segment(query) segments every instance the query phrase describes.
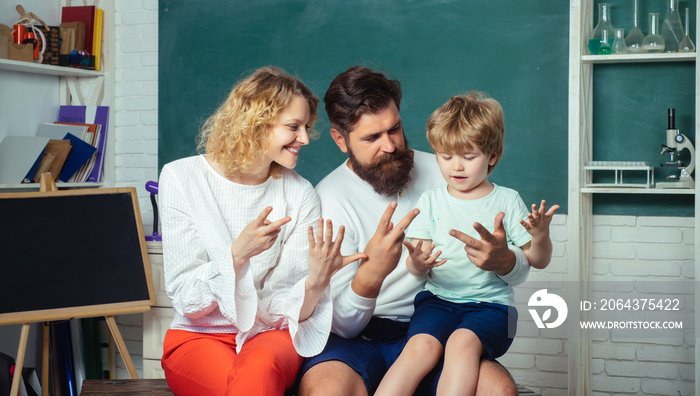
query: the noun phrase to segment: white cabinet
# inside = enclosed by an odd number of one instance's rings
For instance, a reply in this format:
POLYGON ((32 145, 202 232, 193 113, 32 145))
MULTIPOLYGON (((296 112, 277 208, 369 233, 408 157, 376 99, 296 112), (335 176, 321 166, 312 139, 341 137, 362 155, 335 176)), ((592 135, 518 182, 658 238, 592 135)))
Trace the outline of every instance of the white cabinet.
MULTIPOLYGON (((569 280, 581 285, 581 298, 588 296, 585 284, 591 279, 592 226, 592 203, 594 194, 618 193, 633 194, 695 194, 695 213, 698 214, 698 189, 700 184, 696 183, 695 189, 615 188, 587 186, 589 177, 584 170, 585 163, 594 159, 592 151, 593 127, 593 82, 595 65, 605 63, 650 63, 649 67, 653 67, 653 62, 695 62, 695 84, 688 89, 695 89, 695 119, 693 139, 698 142, 700 103, 699 99, 700 89, 697 62, 697 53, 673 53, 622 55, 588 55, 587 44, 588 35, 597 23, 594 19, 594 8, 598 3, 592 0, 570 0, 569 124, 569 171, 568 220, 569 224, 568 241, 569 280)), ((591 361, 590 350, 591 340, 583 336, 583 332, 579 338, 570 340, 569 361, 569 394, 591 394, 591 361)), ((695 232, 695 273, 700 275, 700 233, 695 232)), ((700 394, 700 365, 695 364, 696 394, 700 394)), ((695 37, 700 37, 699 23, 700 13, 699 7, 694 17, 696 28, 695 37)), ((700 294, 696 286, 696 307, 700 301, 700 294)), ((696 362, 700 361, 700 348, 696 348, 696 362)), ((698 230, 699 218, 696 214, 694 226, 698 230)), ((698 313, 694 322, 700 323, 698 313)))
MULTIPOLYGON (((88 1, 104 11, 104 16, 101 71, 94 71, 0 59, 0 141, 6 136, 36 136, 39 125, 45 122, 55 122, 60 105, 94 105, 109 106, 110 110, 103 178, 101 183, 58 183, 58 187, 97 187, 114 185, 114 8, 114 1, 88 1)), ((22 3, 26 11, 34 13, 52 27, 60 24, 60 8, 69 5, 85 5, 84 2, 65 0, 51 2, 30 0, 22 3)), ((38 183, 30 184, 21 184, 0 184, 0 192, 23 190, 38 190, 38 183)), ((14 9, 0 17, 0 23, 11 24, 20 16, 14 9)))
POLYGON ((143 323, 143 378, 164 378, 164 373, 161 367, 160 361, 163 351, 163 342, 166 332, 169 328, 173 319, 173 311, 170 300, 165 292, 163 269, 162 242, 147 242, 151 270, 156 298, 156 305, 144 314, 143 323))

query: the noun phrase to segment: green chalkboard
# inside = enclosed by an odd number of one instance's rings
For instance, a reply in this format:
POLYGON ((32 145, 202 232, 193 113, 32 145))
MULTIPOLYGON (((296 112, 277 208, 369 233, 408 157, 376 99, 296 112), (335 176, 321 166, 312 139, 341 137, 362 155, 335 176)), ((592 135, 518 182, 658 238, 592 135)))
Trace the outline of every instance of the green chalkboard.
MULTIPOLYGON (((321 99, 332 78, 350 66, 360 64, 387 71, 402 82, 404 97, 400 108, 406 134, 412 148, 430 151, 425 136, 425 124, 430 113, 453 95, 474 89, 485 92, 502 103, 506 117, 506 141, 504 157, 490 178, 495 182, 518 190, 527 204, 544 199, 561 205, 564 214, 567 210, 568 80, 569 3, 565 1, 460 0, 432 1, 383 0, 377 1, 333 0, 283 1, 213 0, 195 3, 184 0, 164 0, 159 2, 159 168, 169 161, 195 154, 195 137, 201 124, 218 106, 241 76, 263 65, 279 66, 300 77, 321 99)), ((316 129, 321 137, 302 150, 297 171, 315 184, 346 158, 329 138, 327 117, 321 105, 316 129)), ((665 103, 639 103, 645 113, 664 113, 665 103)), ((595 206, 597 211, 619 211, 620 205, 614 202, 595 206)))

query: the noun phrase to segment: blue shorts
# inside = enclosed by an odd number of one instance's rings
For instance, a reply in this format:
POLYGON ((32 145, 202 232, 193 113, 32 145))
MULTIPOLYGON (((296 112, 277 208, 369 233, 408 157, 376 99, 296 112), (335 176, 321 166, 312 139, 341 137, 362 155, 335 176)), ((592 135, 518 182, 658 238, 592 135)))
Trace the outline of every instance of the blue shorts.
MULTIPOLYGON (((404 347, 409 323, 396 321, 388 319, 373 317, 365 328, 356 338, 346 339, 331 333, 325 348, 319 355, 306 359, 300 371, 302 376, 309 369, 316 364, 334 360, 343 362, 355 370, 361 376, 370 395, 374 393, 386 372, 398 357, 404 347)), ((416 395, 434 395, 442 366, 441 362, 433 371, 426 376, 417 390, 416 395)))
POLYGON ((516 308, 501 304, 489 303, 453 303, 439 298, 429 291, 421 291, 415 298, 415 311, 412 317, 407 335, 408 338, 423 333, 431 335, 440 341, 444 348, 450 335, 456 330, 462 328, 470 330, 476 334, 485 349, 484 357, 491 360, 503 355, 511 345, 515 335, 518 314, 516 308))

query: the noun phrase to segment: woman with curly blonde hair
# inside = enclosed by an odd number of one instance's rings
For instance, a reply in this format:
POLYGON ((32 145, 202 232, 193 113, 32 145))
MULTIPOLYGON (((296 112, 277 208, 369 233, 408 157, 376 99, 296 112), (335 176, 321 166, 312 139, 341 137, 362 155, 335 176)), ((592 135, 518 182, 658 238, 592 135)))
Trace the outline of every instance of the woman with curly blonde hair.
POLYGON ((278 68, 262 67, 238 83, 221 106, 205 123, 199 136, 200 155, 173 161, 162 168, 159 190, 163 227, 163 247, 166 289, 175 311, 173 322, 165 337, 162 364, 170 389, 177 395, 281 395, 293 385, 303 356, 313 356, 323 349, 330 330, 332 315, 329 287, 330 277, 346 264, 367 256, 362 253, 346 257, 339 254, 344 232, 341 226, 333 242, 332 222, 320 218, 319 200, 310 183, 293 171, 301 148, 308 143, 319 99, 301 82, 278 68))

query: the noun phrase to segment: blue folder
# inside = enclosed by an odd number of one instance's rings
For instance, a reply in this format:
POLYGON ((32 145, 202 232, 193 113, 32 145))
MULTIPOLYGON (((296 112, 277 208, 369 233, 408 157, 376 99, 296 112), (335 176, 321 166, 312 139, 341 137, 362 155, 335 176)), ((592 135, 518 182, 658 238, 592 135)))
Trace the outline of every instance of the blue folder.
POLYGON ((71 140, 72 148, 60 173, 59 180, 63 182, 67 182, 91 157, 95 153, 96 149, 95 147, 72 134, 69 133, 63 138, 71 140))

